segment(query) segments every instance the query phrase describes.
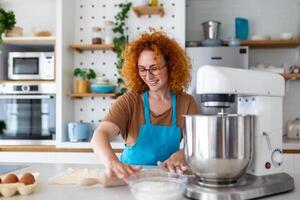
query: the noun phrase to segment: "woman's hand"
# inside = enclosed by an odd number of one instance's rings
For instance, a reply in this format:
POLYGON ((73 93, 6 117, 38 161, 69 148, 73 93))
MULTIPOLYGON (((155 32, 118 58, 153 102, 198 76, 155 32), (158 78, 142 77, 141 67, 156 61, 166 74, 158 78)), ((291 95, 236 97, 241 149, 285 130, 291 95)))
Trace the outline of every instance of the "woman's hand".
POLYGON ((184 155, 184 151, 182 150, 180 150, 171 155, 171 157, 163 162, 164 163, 158 162, 158 166, 162 167, 162 168, 166 169, 171 172, 176 173, 174 172, 181 174, 185 172, 186 171, 190 170, 190 169, 186 163, 184 155))
POLYGON ((123 179, 127 184, 128 180, 129 176, 130 176, 136 173, 142 169, 142 167, 140 166, 135 166, 122 163, 118 160, 113 160, 107 165, 106 166, 106 172, 109 177, 115 176, 119 178, 119 179, 123 179))

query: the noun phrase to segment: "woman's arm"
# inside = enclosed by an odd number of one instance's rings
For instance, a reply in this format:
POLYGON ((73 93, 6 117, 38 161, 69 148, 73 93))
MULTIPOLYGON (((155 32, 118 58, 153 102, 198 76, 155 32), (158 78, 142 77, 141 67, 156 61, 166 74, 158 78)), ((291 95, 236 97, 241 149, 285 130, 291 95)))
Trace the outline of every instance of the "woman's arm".
POLYGON ((115 175, 119 178, 123 179, 127 182, 128 177, 141 169, 141 167, 139 167, 128 165, 121 163, 116 155, 113 150, 110 143, 111 139, 115 136, 120 132, 120 130, 117 125, 111 122, 105 121, 101 123, 100 123, 98 127, 96 129, 93 135, 91 142, 92 143, 95 154, 101 159, 105 166, 108 175, 111 176, 115 175))

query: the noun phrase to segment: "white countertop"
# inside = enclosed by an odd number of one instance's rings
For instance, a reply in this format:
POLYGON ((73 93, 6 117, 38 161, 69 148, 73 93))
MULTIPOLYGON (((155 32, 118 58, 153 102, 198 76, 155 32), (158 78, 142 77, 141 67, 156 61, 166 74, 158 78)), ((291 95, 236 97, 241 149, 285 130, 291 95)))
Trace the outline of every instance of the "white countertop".
MULTIPOLYGON (((92 199, 127 200, 134 200, 128 186, 117 187, 113 188, 104 188, 98 185, 90 187, 85 187, 73 185, 52 185, 47 183, 48 178, 55 176, 61 173, 70 167, 73 168, 87 168, 91 169, 101 167, 103 167, 98 165, 57 164, 33 164, 29 163, 27 168, 25 168, 15 171, 16 174, 21 174, 27 172, 39 172, 40 174, 37 181, 38 185, 34 193, 27 196, 23 196, 17 195, 8 199, 13 200, 20 200, 18 199, 27 200, 42 200, 61 200, 70 199, 75 200, 92 199)), ((300 195, 300 176, 295 176, 294 178, 296 187, 294 191, 265 198, 265 200, 292 200, 299 199, 300 195)), ((6 162, 1 164, 7 164, 6 162)), ((186 199, 184 196, 182 199, 186 199)), ((13 163, 16 164, 21 164, 19 163, 13 163)), ((21 163, 22 165, 25 163, 21 163)))

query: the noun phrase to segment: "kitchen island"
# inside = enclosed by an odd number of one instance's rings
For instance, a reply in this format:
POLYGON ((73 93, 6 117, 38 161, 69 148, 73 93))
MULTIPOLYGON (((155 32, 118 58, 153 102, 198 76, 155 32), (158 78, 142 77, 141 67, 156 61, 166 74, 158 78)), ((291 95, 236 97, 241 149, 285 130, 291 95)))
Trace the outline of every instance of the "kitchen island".
MULTIPOLYGON (((134 197, 132 195, 128 186, 117 187, 111 188, 105 188, 98 185, 87 187, 80 186, 74 185, 56 185, 48 184, 48 178, 54 177, 63 172, 69 168, 82 168, 93 169, 98 168, 104 166, 96 165, 89 165, 67 164, 57 164, 21 163, 14 163, 13 164, 24 165, 28 166, 28 167, 17 170, 12 173, 21 174, 28 172, 37 172, 40 174, 37 180, 37 187, 34 193, 27 196, 23 196, 17 195, 8 199, 12 200, 16 200, 20 199, 25 200, 42 200, 61 200, 70 199, 75 200, 92 199, 127 200, 134 200, 134 197)), ((300 195, 300 175, 294 177, 296 189, 290 192, 263 198, 265 200, 294 200, 299 199, 300 195)), ((12 164, 12 163, 0 163, 3 164, 12 164)), ((184 196, 182 199, 186 199, 184 196)))

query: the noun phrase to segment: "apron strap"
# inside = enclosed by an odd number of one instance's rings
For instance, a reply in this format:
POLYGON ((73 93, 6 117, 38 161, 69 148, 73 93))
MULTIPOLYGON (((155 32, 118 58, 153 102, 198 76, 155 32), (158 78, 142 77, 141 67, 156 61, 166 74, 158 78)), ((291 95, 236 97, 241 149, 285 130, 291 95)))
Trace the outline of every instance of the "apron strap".
POLYGON ((144 100, 144 108, 145 118, 146 124, 149 124, 147 125, 151 124, 150 117, 150 110, 149 103, 148 92, 146 91, 145 90, 143 94, 144 100))
MULTIPOLYGON (((144 108, 145 118, 146 124, 151 124, 150 115, 149 98, 147 90, 146 92, 145 90, 143 94, 144 100, 144 108)), ((171 94, 172 96, 172 126, 176 126, 177 125, 176 114, 176 94, 172 92, 171 94)))
POLYGON ((172 94, 172 126, 176 126, 177 123, 176 118, 176 94, 172 92, 171 96, 172 94))

